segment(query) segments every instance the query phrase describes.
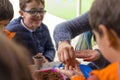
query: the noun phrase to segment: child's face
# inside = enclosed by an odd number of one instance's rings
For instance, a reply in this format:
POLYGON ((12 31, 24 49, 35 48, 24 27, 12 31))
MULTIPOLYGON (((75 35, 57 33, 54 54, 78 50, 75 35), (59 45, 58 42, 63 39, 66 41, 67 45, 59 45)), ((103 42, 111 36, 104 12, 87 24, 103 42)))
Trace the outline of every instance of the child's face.
POLYGON ((26 4, 26 7, 24 11, 20 11, 20 13, 23 19, 25 25, 29 28, 33 30, 34 30, 40 26, 42 22, 45 12, 44 7, 44 5, 40 3, 39 5, 36 1, 33 0, 32 2, 26 4))
POLYGON ((101 36, 99 32, 98 34, 98 32, 94 30, 94 32, 96 39, 98 45, 101 51, 103 56, 108 60, 111 62, 112 62, 116 61, 120 59, 119 57, 120 55, 119 56, 120 49, 120 45, 119 47, 120 43, 119 40, 120 42, 120 40, 114 31, 108 29, 103 25, 99 25, 99 29, 102 33, 101 36), (118 57, 119 58, 116 57, 117 55, 118 57))
POLYGON ((96 41, 101 51, 103 56, 108 60, 111 60, 111 55, 112 53, 109 45, 108 44, 108 39, 106 39, 106 34, 102 33, 104 34, 101 36, 100 35, 98 32, 94 31, 95 37, 96 37, 96 41))

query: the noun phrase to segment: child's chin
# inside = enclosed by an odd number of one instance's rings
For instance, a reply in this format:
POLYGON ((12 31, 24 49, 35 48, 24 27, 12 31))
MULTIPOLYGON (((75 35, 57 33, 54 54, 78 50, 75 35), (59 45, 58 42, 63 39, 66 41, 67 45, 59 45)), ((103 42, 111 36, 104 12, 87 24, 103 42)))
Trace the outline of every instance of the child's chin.
POLYGON ((42 24, 40 23, 39 24, 35 24, 33 25, 37 28, 42 24))

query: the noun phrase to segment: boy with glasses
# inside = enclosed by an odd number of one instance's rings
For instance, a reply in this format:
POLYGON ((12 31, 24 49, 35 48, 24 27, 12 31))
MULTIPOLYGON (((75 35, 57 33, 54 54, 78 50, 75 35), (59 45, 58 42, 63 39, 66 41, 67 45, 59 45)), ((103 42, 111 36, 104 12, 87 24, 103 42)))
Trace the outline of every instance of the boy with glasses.
POLYGON ((33 55, 31 56, 36 55, 40 53, 44 59, 45 62, 53 61, 55 56, 55 51, 50 35, 49 31, 47 27, 44 23, 42 23, 44 16, 46 12, 47 11, 43 9, 45 8, 44 0, 20 0, 19 3, 20 7, 20 11, 19 12, 21 16, 18 18, 14 20, 7 25, 6 29, 10 31, 11 32, 15 32, 16 34, 13 39, 20 44, 26 47, 32 54, 33 55))

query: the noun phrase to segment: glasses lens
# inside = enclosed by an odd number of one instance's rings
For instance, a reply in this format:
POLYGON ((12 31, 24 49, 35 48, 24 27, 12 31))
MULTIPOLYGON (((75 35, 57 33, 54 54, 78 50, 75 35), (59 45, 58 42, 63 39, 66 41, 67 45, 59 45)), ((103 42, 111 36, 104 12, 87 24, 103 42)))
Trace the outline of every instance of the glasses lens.
POLYGON ((34 15, 35 13, 36 15, 36 11, 32 11, 31 9, 30 14, 34 15))
POLYGON ((40 10, 33 9, 29 10, 25 10, 25 12, 27 12, 31 14, 32 16, 36 16, 37 14, 44 15, 46 12, 46 10, 40 10))
POLYGON ((43 10, 36 12, 40 14, 43 15, 46 13, 46 10, 43 10))

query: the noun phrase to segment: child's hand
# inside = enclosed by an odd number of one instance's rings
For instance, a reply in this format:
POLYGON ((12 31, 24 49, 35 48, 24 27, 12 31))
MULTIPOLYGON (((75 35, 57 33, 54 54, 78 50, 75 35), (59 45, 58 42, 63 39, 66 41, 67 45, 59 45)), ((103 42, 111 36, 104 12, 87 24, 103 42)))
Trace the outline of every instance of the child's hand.
POLYGON ((44 57, 45 56, 41 54, 43 53, 39 53, 34 56, 42 57, 43 59, 43 63, 50 62, 44 57))
POLYGON ((58 69, 57 68, 58 72, 62 73, 68 77, 69 78, 70 78, 74 76, 83 75, 81 71, 79 70, 74 70, 76 69, 72 70, 62 69, 58 69))
POLYGON ((42 57, 43 57, 43 63, 50 62, 44 57, 45 56, 41 54, 43 53, 40 53, 36 54, 42 57))
POLYGON ((43 59, 43 63, 50 62, 43 56, 42 55, 43 59))
MULTIPOLYGON (((72 69, 70 65, 69 68, 60 69, 56 69, 61 73, 62 73, 68 77, 69 78, 74 77, 72 76, 83 75, 79 67, 79 64, 77 60, 76 60, 74 64, 75 64, 73 68, 72 69)), ((65 64, 65 66, 66 66, 66 65, 65 64)))
POLYGON ((39 57, 43 56, 42 53, 38 53, 34 56, 39 56, 39 57))

